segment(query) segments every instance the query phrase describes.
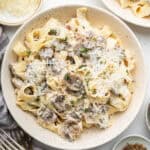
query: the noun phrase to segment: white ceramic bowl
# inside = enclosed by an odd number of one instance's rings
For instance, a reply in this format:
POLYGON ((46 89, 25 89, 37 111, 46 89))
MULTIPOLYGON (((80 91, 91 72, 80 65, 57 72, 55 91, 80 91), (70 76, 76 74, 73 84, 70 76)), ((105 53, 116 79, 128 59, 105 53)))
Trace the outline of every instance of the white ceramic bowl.
POLYGON ((37 4, 36 5, 35 10, 34 8, 33 12, 29 13, 31 12, 28 12, 27 16, 15 17, 7 12, 2 12, 4 13, 0 12, 1 13, 0 18, 0 24, 6 25, 9 26, 17 26, 22 24, 28 20, 36 14, 39 10, 41 6, 43 1, 41 0, 39 0, 37 4))
POLYGON ((150 28, 150 17, 148 18, 142 18, 135 16, 131 9, 129 8, 124 9, 122 8, 121 7, 117 1, 118 0, 102 0, 106 7, 111 11, 124 20, 135 25, 142 26, 140 27, 150 28))
POLYGON ((148 103, 145 113, 145 118, 147 127, 149 130, 150 132, 150 103, 148 103))
POLYGON ((123 150, 124 147, 128 144, 137 144, 135 143, 141 144, 147 148, 149 148, 150 146, 150 140, 147 138, 140 135, 130 135, 128 136, 123 138, 117 143, 115 145, 112 150, 123 150))
POLYGON ((103 9, 90 6, 84 6, 88 8, 88 18, 91 23, 96 26, 105 25, 109 25, 111 28, 118 36, 121 39, 124 46, 126 48, 133 52, 136 61, 135 84, 135 90, 130 106, 126 112, 114 115, 114 121, 111 127, 105 130, 93 129, 86 130, 78 140, 74 142, 70 142, 47 130, 39 126, 31 115, 27 113, 22 111, 21 109, 17 107, 15 103, 16 99, 13 87, 11 83, 11 75, 9 69, 9 64, 15 61, 15 57, 12 51, 14 44, 19 40, 23 40, 25 33, 43 24, 51 16, 55 17, 59 19, 63 22, 67 21, 69 19, 75 15, 76 9, 84 5, 75 5, 71 5, 59 6, 51 8, 43 12, 28 22, 23 25, 17 32, 12 39, 10 43, 7 48, 4 58, 2 66, 2 75, 1 73, 2 88, 6 103, 12 115, 17 122, 29 135, 45 144, 53 147, 67 150, 68 149, 73 149, 75 150, 80 149, 84 149, 93 148, 101 145, 111 140, 117 136, 126 129, 136 116, 142 105, 146 85, 145 76, 145 70, 141 47, 137 39, 134 34, 125 23, 124 23, 119 19, 107 11, 103 9))

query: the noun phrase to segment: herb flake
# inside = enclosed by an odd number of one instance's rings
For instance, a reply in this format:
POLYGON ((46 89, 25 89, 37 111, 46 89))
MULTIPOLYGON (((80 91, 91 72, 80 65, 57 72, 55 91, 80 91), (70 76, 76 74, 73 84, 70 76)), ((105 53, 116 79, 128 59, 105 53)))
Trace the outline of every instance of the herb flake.
POLYGON ((59 41, 61 43, 67 43, 67 39, 69 38, 66 37, 64 38, 60 38, 59 41))
POLYGON ((54 29, 52 29, 47 33, 50 35, 56 35, 57 33, 58 32, 54 29))
POLYGON ((80 50, 81 53, 86 53, 90 50, 88 48, 84 47, 83 46, 80 50))
POLYGON ((85 108, 84 111, 85 112, 89 112, 91 110, 89 108, 85 108))
POLYGON ((30 50, 27 50, 26 54, 27 52, 27 56, 28 56, 32 53, 31 52, 30 50))
POLYGON ((66 73, 64 77, 64 78, 66 81, 70 80, 70 76, 69 73, 66 73))

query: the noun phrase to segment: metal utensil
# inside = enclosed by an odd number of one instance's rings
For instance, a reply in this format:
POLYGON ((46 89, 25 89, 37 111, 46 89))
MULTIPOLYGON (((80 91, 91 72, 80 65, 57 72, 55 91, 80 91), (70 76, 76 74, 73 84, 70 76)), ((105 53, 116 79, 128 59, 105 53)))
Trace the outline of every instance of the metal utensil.
POLYGON ((14 138, 13 140, 10 136, 9 137, 7 133, 6 135, 6 132, 2 129, 0 129, 0 150, 26 150, 16 142, 15 142, 14 138))
POLYGON ((10 130, 9 132, 11 137, 26 149, 28 150, 32 150, 32 138, 27 135, 23 130, 18 127, 19 128, 13 129, 15 130, 10 130))

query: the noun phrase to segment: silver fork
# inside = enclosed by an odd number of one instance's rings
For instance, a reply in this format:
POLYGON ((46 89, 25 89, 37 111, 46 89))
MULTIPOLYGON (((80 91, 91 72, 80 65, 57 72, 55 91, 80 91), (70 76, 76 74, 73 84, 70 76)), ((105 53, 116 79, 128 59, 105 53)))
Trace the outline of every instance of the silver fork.
POLYGON ((22 146, 26 149, 28 150, 32 150, 32 138, 27 135, 23 130, 18 127, 19 128, 13 129, 15 130, 10 130, 9 132, 11 137, 16 141, 22 146))
POLYGON ((8 136, 4 130, 2 129, 0 129, 0 150, 26 150, 16 142, 9 136, 8 136))

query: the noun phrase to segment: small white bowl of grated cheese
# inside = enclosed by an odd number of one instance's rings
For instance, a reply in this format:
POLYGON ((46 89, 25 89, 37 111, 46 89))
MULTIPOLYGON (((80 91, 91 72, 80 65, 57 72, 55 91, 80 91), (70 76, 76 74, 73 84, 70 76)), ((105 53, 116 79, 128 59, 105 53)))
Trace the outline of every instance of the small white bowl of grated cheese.
POLYGON ((23 24, 25 20, 29 20, 27 19, 29 18, 35 14, 39 9, 42 3, 42 0, 22 0, 24 1, 16 0, 4 0, 6 1, 0 0, 0 23, 2 24, 11 26, 15 26, 23 24))

